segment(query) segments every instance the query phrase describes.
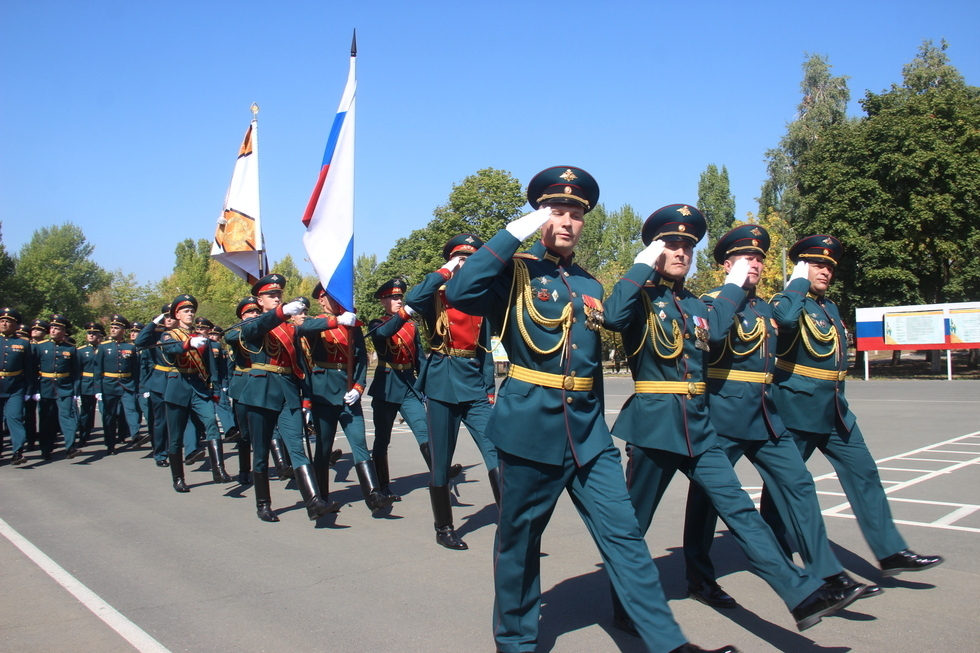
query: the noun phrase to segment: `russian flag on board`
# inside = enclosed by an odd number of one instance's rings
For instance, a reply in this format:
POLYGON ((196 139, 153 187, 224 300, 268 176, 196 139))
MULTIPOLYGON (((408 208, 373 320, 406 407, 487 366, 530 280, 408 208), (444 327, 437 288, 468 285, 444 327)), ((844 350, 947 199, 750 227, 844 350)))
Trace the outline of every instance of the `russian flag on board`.
POLYGON ((305 249, 320 281, 328 294, 347 311, 353 311, 354 278, 353 233, 354 193, 354 139, 355 133, 356 39, 352 45, 348 80, 327 142, 318 179, 303 218, 307 230, 303 238, 305 249))

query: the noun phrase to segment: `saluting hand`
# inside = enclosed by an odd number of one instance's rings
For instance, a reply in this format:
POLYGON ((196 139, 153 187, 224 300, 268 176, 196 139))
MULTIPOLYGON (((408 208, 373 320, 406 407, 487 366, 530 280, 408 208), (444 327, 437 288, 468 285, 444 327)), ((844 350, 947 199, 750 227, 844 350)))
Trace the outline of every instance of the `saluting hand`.
POLYGON ((790 278, 789 283, 797 279, 808 279, 809 275, 809 263, 805 261, 799 261, 795 266, 790 278))
POLYGON ((741 288, 745 283, 748 277, 749 269, 749 261, 744 258, 740 258, 732 263, 731 269, 727 275, 725 280, 725 284, 733 284, 741 288))
POLYGON ((653 268, 663 252, 665 248, 665 241, 658 239, 653 241, 643 250, 637 254, 634 260, 634 264, 645 264, 653 268))
POLYGON ((506 226, 506 230, 519 240, 524 240, 533 234, 545 224, 550 218, 553 210, 549 207, 543 207, 539 209, 513 221, 506 226))

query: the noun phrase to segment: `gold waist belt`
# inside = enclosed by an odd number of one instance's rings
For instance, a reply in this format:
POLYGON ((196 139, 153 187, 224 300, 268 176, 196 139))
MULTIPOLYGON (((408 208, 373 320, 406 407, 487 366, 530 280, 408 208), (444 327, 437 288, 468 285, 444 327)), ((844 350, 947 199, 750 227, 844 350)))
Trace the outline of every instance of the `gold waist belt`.
POLYGON ((706 383, 702 382, 646 381, 635 381, 635 393, 666 394, 676 394, 699 395, 704 394, 706 390, 706 383))
POLYGON ((465 358, 476 358, 476 350, 458 349, 453 348, 441 349, 433 348, 433 351, 439 353, 449 356, 465 358))
POLYGON ((729 380, 768 384, 772 382, 772 373, 753 372, 719 368, 708 368, 707 375, 708 379, 729 380))
POLYGON ((154 365, 154 369, 159 371, 168 372, 173 372, 177 371, 177 368, 168 366, 156 365, 154 365))
POLYGON ((292 367, 285 367, 253 362, 250 367, 254 369, 282 374, 292 374, 292 367))
POLYGON ((21 374, 23 370, 18 370, 14 371, 0 371, 0 377, 13 377, 21 374))
POLYGON ((379 369, 383 369, 386 367, 396 370, 401 370, 401 371, 414 369, 413 365, 409 363, 402 364, 394 363, 389 363, 385 361, 380 361, 378 365, 379 369))
POLYGON ((190 374, 199 375, 200 371, 196 368, 175 367, 170 370, 178 372, 182 374, 190 374))
POLYGON ((843 381, 848 373, 845 371, 826 370, 802 365, 789 362, 782 359, 777 359, 776 363, 776 367, 785 371, 803 376, 822 380, 835 381, 843 381))
POLYGON ((82 375, 84 377, 94 377, 94 373, 90 372, 83 372, 82 375))
POLYGON ((511 364, 509 368, 508 376, 523 381, 544 387, 574 391, 590 391, 593 386, 593 378, 553 374, 537 371, 511 364))
POLYGON ((339 370, 348 368, 346 363, 338 363, 322 361, 313 361, 316 368, 328 369, 332 369, 339 370))
POLYGON ((129 378, 133 375, 130 373, 103 373, 103 376, 113 378, 129 378))
POLYGON ((247 372, 249 368, 246 368, 235 366, 234 371, 237 372, 247 372))
POLYGON ((70 376, 70 373, 60 373, 40 372, 40 376, 44 378, 56 378, 54 379, 66 378, 70 376))

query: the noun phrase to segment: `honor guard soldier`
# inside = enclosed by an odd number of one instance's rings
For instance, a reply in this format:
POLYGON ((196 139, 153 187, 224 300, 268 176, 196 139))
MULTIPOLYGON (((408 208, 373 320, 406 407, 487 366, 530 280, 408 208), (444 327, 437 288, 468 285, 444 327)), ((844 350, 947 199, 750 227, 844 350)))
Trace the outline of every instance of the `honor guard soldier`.
POLYGON ((28 339, 17 336, 17 329, 22 317, 17 310, 10 307, 2 307, 0 311, 0 413, 7 425, 10 434, 13 465, 20 465, 26 462, 24 451, 26 436, 24 424, 24 404, 27 397, 32 397, 37 391, 37 368, 33 350, 28 339))
POLYGON ((296 331, 303 336, 302 344, 308 356, 307 390, 312 400, 312 419, 317 433, 314 460, 314 470, 323 498, 328 495, 329 461, 338 424, 342 427, 351 448, 359 484, 367 507, 374 513, 390 505, 395 497, 382 495, 376 469, 367 447, 361 398, 365 389, 367 360, 366 346, 360 323, 353 312, 347 311, 318 283, 313 290, 313 297, 320 305, 322 313, 315 317, 307 318, 296 331))
POLYGON ((160 348, 155 346, 163 333, 173 328, 176 324, 176 320, 170 316, 171 303, 161 306, 161 314, 144 326, 134 343, 142 352, 142 362, 141 386, 146 396, 149 416, 147 420, 148 428, 152 438, 153 457, 158 467, 169 467, 169 435, 167 427, 166 404, 164 397, 166 389, 168 372, 172 367, 160 348))
MULTIPOLYGON (((237 448, 239 465, 238 483, 242 485, 252 485, 252 448, 245 404, 241 400, 241 392, 247 378, 247 371, 251 363, 249 356, 242 346, 239 328, 237 324, 226 332, 225 339, 230 348, 230 375, 228 383, 228 394, 231 401, 236 425, 239 431, 237 448)), ((236 315, 240 321, 256 318, 263 313, 256 297, 248 296, 240 301, 236 308, 236 315)))
POLYGON ((129 443, 135 443, 138 439, 139 423, 137 409, 136 393, 139 374, 139 360, 136 347, 128 338, 128 332, 131 326, 130 322, 120 314, 113 314, 109 320, 109 340, 100 346, 96 357, 95 376, 101 398, 105 444, 110 455, 114 455, 117 442, 126 443, 125 438, 128 432, 129 443))
MULTIPOLYGON (((712 344, 707 372, 708 416, 718 435, 717 442, 733 466, 744 454, 752 462, 771 490, 785 523, 790 526, 805 566, 809 572, 842 589, 857 585, 830 549, 814 483, 791 437, 782 437, 787 433, 772 400, 771 383, 775 362, 776 330, 770 305, 756 294, 770 243, 769 233, 759 225, 747 224, 734 228, 717 241, 713 253, 715 261, 729 274, 738 260, 747 261, 746 295, 738 302, 731 327, 722 341, 712 344)), ((738 604, 720 588, 708 553, 714 536, 717 514, 707 493, 696 482, 689 486, 684 532, 684 548, 690 597, 714 607, 734 607, 738 604)), ((700 297, 710 311, 722 295, 725 286, 719 286, 700 297)), ((860 598, 881 594, 882 589, 870 585, 860 598)))
POLYGON ((499 489, 496 447, 484 436, 495 396, 494 365, 490 349, 490 324, 482 317, 469 315, 453 307, 445 297, 446 284, 467 259, 483 245, 483 240, 473 234, 461 234, 449 240, 442 251, 447 264, 428 275, 405 296, 405 303, 415 311, 427 329, 427 338, 431 351, 423 363, 416 387, 426 398, 432 471, 429 489, 437 543, 447 548, 461 550, 469 548, 454 531, 450 496, 449 475, 461 421, 465 424, 484 457, 495 502, 499 500, 499 489))
POLYGON ((271 508, 271 496, 268 479, 268 457, 274 431, 277 427, 291 458, 296 481, 306 506, 309 519, 313 521, 326 514, 340 511, 340 504, 326 501, 321 497, 311 463, 305 451, 300 382, 306 373, 302 368, 301 354, 297 350, 295 328, 289 319, 305 310, 301 303, 293 301, 284 305, 281 300, 287 280, 281 274, 269 274, 253 285, 252 291, 264 312, 258 317, 241 324, 238 331, 241 345, 248 354, 251 362, 241 394, 241 400, 246 406, 248 425, 253 448, 253 477, 258 517, 264 521, 280 521, 271 508))
MULTIPOLYGON (((142 383, 143 377, 146 372, 143 362, 143 357, 142 352, 137 349, 136 354, 138 362, 139 372, 139 377, 136 383, 136 394, 138 418, 141 424, 145 421, 146 425, 145 433, 137 443, 138 447, 144 445, 152 439, 151 431, 149 426, 147 398, 143 396, 142 383)), ((146 325, 138 321, 133 321, 129 330, 129 341, 135 346, 135 341, 139 334, 146 325)))
MULTIPOLYGON (((24 409, 24 423, 26 435, 25 451, 33 451, 39 443, 38 432, 37 414, 40 397, 32 395, 25 398, 24 409)), ((29 340, 33 348, 49 339, 50 322, 41 318, 36 318, 30 322, 29 331, 29 340)))
POLYGON ((595 540, 615 588, 627 601, 627 609, 647 646, 653 651, 702 651, 688 642, 673 618, 661 588, 658 573, 630 506, 618 448, 614 446, 603 416, 602 356, 599 332, 602 319, 602 284, 573 262, 574 248, 581 235, 585 213, 595 207, 600 191, 593 177, 580 168, 561 166, 542 171, 528 185, 528 201, 536 211, 510 223, 470 257, 447 285, 446 298, 458 310, 488 318, 498 332, 511 360, 509 376, 502 384, 485 433, 498 449, 501 498, 494 557, 495 604, 494 635, 498 652, 523 653, 536 648, 540 607, 540 548, 543 532, 563 491, 567 491, 595 540), (520 243, 540 229, 543 236, 528 252, 517 254, 520 243))
POLYGON ((413 310, 404 306, 405 281, 394 277, 377 289, 375 296, 382 304, 386 314, 379 320, 372 320, 369 327, 378 360, 374 378, 368 392, 371 397, 375 432, 373 455, 382 494, 401 499, 389 489, 390 478, 388 455, 392 427, 399 412, 412 431, 428 468, 432 468, 429 447, 427 421, 423 400, 415 385, 421 357, 421 342, 415 324, 411 319, 413 310))
POLYGON ((218 369, 219 387, 220 392, 216 410, 220 424, 224 442, 234 441, 238 436, 238 432, 228 390, 232 372, 232 364, 228 350, 222 343, 224 331, 219 325, 213 325, 208 335, 211 341, 218 369))
POLYGON ((39 434, 41 453, 44 460, 50 460, 59 426, 65 438, 66 458, 73 458, 79 453, 74 443, 78 420, 75 402, 80 392, 80 366, 76 348, 66 340, 71 324, 65 316, 56 314, 51 316, 49 323, 49 339, 35 345, 39 374, 39 434))
MULTIPOLYGON (((789 256, 796 265, 787 287, 771 299, 773 316, 779 330, 773 394, 779 413, 806 461, 816 449, 821 450, 832 463, 864 536, 879 562, 883 575, 890 576, 906 571, 920 571, 943 563, 941 556, 922 556, 908 550, 894 523, 875 463, 844 394, 848 357, 844 326, 836 304, 825 296, 843 253, 841 242, 833 236, 816 235, 801 239, 790 249, 789 256)), ((778 534, 786 532, 775 509, 773 493, 763 491, 762 512, 778 534)))
MULTIPOLYGON (((736 262, 710 308, 683 287, 693 256, 693 249, 707 231, 704 216, 693 206, 673 203, 654 212, 644 223, 641 234, 645 249, 638 254, 632 267, 615 285, 606 303, 605 327, 620 332, 636 389, 624 405, 612 431, 628 443, 629 461, 627 474, 630 497, 642 532, 647 532, 657 506, 675 472, 679 470, 704 489, 754 568, 790 609, 800 631, 805 630, 857 599, 866 586, 860 584, 845 591, 824 587, 824 580, 798 569, 782 551, 774 535, 762 519, 717 442, 716 433, 709 420, 705 381, 709 350, 723 341, 732 325, 735 309, 745 298, 744 284, 750 265, 743 259, 736 262)), ((618 624, 628 630, 629 623, 613 595, 618 624)))
POLYGON ((89 322, 84 325, 86 331, 85 344, 78 348, 77 354, 79 359, 81 380, 80 385, 80 404, 78 424, 78 436, 76 443, 78 448, 85 447, 90 437, 94 424, 96 411, 98 404, 97 395, 100 391, 96 384, 95 373, 95 367, 98 349, 106 335, 104 327, 98 322, 89 322))

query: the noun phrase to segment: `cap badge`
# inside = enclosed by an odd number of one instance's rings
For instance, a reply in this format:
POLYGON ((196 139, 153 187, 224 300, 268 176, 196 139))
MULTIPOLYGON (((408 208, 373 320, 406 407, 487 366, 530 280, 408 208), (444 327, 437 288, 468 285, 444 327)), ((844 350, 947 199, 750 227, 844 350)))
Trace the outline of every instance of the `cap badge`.
POLYGON ((830 238, 826 238, 821 241, 828 245, 832 245, 833 244, 833 240, 830 238))
MULTIPOLYGON (((568 169, 559 177, 570 183, 578 178, 571 169, 568 169)), ((567 189, 566 192, 570 192, 570 189, 567 189)))
POLYGON ((681 215, 686 216, 690 216, 691 214, 689 207, 685 205, 683 205, 677 210, 681 215))
POLYGON ((472 236, 469 236, 463 241, 467 243, 471 243, 475 242, 472 236))
POLYGON ((754 228, 749 232, 756 236, 760 236, 761 235, 761 231, 758 228, 754 228))

